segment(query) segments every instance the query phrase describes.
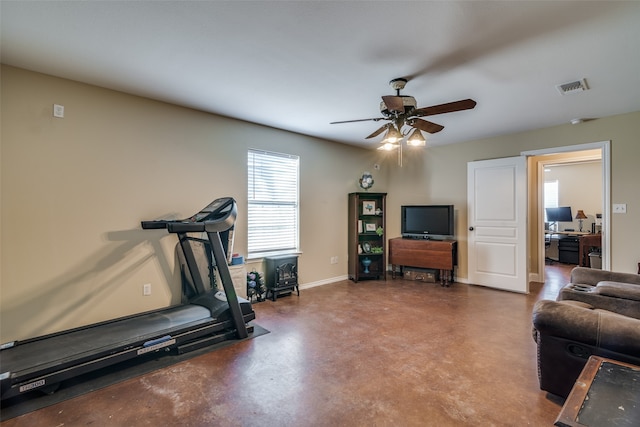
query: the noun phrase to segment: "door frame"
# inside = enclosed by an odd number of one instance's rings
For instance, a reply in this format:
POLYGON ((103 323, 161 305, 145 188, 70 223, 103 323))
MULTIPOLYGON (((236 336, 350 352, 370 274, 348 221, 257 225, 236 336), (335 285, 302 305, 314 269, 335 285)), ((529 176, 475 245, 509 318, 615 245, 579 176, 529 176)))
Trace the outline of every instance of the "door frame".
MULTIPOLYGON (((520 152, 522 155, 530 157, 573 152, 597 149, 601 150, 602 176, 602 206, 603 210, 602 239, 602 258, 603 262, 602 267, 603 270, 610 270, 611 260, 610 248, 611 224, 611 201, 610 175, 611 167, 610 148, 611 140, 598 142, 520 152)), ((537 231, 544 229, 544 224, 543 205, 541 199, 541 189, 544 184, 544 175, 540 172, 543 166, 543 162, 538 162, 538 180, 534 183, 529 182, 529 188, 535 188, 536 194, 538 218, 537 224, 529 222, 529 234, 538 244, 538 253, 537 271, 531 271, 529 277, 530 281, 544 282, 544 271, 545 267, 544 258, 544 246, 543 235, 537 231)))

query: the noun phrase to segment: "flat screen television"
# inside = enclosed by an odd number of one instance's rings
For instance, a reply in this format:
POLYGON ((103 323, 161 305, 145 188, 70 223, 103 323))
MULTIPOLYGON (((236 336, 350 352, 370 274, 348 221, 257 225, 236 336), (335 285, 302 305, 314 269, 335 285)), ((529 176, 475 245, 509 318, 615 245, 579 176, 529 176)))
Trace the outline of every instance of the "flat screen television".
POLYGON ((564 207, 546 208, 546 222, 572 222, 573 218, 570 205, 564 207))
POLYGON ((454 235, 454 205, 408 205, 406 206, 401 206, 401 233, 403 237, 412 238, 439 239, 452 238, 454 235))

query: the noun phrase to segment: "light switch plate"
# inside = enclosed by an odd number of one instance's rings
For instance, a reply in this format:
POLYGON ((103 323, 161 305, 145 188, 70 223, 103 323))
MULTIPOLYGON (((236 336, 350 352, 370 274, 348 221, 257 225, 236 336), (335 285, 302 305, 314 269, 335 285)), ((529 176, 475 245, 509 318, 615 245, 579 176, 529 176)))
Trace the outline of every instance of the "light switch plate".
POLYGON ((53 106, 53 116, 59 118, 64 118, 64 107, 63 105, 55 104, 53 106))
POLYGON ((627 205, 625 204, 613 204, 613 213, 626 213, 627 211, 627 205))

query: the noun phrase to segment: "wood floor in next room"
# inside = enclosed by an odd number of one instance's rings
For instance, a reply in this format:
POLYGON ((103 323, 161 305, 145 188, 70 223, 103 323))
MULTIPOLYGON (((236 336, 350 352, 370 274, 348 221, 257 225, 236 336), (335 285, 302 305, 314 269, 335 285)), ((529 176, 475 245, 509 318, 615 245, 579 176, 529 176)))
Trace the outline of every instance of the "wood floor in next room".
POLYGON ((255 304, 258 324, 272 332, 267 334, 4 422, 1 427, 26 426, 142 426, 146 425, 219 426, 551 426, 560 410, 562 402, 539 389, 536 369, 536 348, 531 336, 531 310, 537 299, 555 299, 560 287, 568 282, 570 267, 558 264, 547 267, 546 284, 533 284, 528 296, 457 283, 446 289, 438 285, 399 280, 350 282, 344 281, 301 291, 300 297, 290 296, 255 304))

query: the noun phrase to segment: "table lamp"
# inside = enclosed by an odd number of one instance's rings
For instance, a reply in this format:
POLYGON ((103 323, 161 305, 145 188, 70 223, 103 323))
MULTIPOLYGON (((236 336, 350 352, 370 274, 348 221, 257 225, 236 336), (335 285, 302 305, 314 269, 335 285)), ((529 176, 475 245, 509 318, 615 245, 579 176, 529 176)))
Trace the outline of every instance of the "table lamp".
POLYGON ((583 210, 578 210, 576 215, 576 219, 578 219, 579 225, 579 231, 582 232, 583 230, 583 220, 588 218, 587 217, 583 210))

